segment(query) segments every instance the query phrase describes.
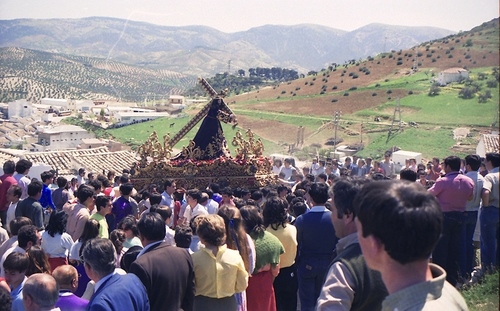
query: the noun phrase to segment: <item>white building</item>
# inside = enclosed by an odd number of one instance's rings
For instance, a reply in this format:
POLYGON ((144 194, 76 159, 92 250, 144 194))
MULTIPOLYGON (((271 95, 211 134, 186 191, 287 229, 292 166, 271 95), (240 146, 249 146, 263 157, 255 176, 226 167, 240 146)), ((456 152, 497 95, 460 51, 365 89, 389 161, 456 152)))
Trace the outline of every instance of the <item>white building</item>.
POLYGON ((449 83, 453 82, 457 82, 464 79, 468 79, 469 77, 469 72, 465 69, 457 67, 455 68, 450 68, 442 71, 438 73, 437 82, 442 86, 446 85, 449 83))
POLYGON ((82 139, 94 138, 94 134, 89 132, 82 128, 78 126, 72 125, 61 125, 56 127, 48 128, 39 128, 40 133, 38 135, 38 139, 39 151, 56 150, 71 149, 75 149, 80 144, 82 139))
POLYGON ((121 112, 114 115, 117 124, 121 125, 125 125, 133 123, 142 122, 153 120, 157 118, 170 116, 170 114, 166 112, 121 112))
POLYGON ((8 115, 9 119, 13 117, 20 117, 22 118, 31 116, 33 113, 33 108, 32 104, 24 99, 20 100, 17 100, 13 102, 9 102, 8 105, 8 115))
POLYGON ((400 171, 402 167, 404 167, 406 162, 405 161, 412 158, 416 159, 416 163, 418 164, 422 162, 422 154, 420 153, 408 151, 400 150, 392 153, 392 159, 395 165, 396 171, 396 173, 400 171))
POLYGON ((183 105, 185 102, 185 97, 180 95, 170 95, 169 98, 169 104, 176 104, 183 105))

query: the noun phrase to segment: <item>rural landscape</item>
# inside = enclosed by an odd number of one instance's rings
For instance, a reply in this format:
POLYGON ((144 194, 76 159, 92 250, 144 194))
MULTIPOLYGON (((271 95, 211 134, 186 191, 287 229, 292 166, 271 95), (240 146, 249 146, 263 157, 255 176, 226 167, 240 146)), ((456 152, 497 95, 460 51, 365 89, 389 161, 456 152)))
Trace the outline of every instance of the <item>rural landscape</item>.
MULTIPOLYGON (((265 157, 274 154, 294 157, 302 163, 310 164, 313 158, 326 159, 338 156, 338 148, 348 149, 361 158, 383 159, 385 153, 400 150, 420 153, 423 163, 454 154, 462 158, 475 152, 483 134, 499 133, 500 28, 499 17, 458 33, 431 27, 405 27, 371 24, 351 32, 314 25, 280 26, 263 26, 229 35, 205 26, 167 27, 132 21, 127 33, 121 25, 125 20, 99 17, 78 19, 38 20, 25 19, 0 21, 0 103, 13 111, 12 102, 22 100, 41 107, 43 99, 73 101, 74 110, 62 116, 51 110, 43 111, 64 125, 79 125, 93 143, 100 138, 108 139, 105 144, 117 141, 121 152, 129 156, 133 165, 138 148, 155 132, 159 138, 181 132, 201 110, 207 112, 211 98, 197 83, 199 77, 205 79, 220 94, 237 120, 237 125, 222 124, 229 150, 234 154, 233 137, 250 129, 263 143, 265 157), (112 102, 121 113, 152 114, 170 116, 120 124, 103 108, 106 101, 112 102), (166 104, 172 96, 189 98, 189 104, 179 104, 174 113, 167 112, 166 104), (75 100, 87 100, 102 111, 76 110, 75 100), (363 42, 357 42, 366 37, 366 48, 362 49, 363 42), (453 81, 446 81, 447 74, 453 75, 453 81), (131 104, 126 107, 117 107, 123 103, 131 104)), ((471 310, 498 310, 498 271, 469 288, 467 284, 460 289, 471 310)), ((175 152, 187 146, 200 128, 199 123, 175 144, 175 152)), ((33 124, 53 121, 39 119, 21 127, 33 134, 39 130, 33 124)), ((161 161, 168 163, 167 151, 161 154, 161 161)), ((90 144, 72 148, 92 150, 90 144)), ((143 156, 141 165, 150 160, 143 156)))
MULTIPOLYGON (((412 49, 388 52, 360 61, 339 65, 335 65, 304 78, 268 86, 239 95, 229 96, 226 100, 238 119, 241 130, 249 128, 262 138, 268 153, 288 151, 296 143, 298 127, 305 126, 304 139, 301 149, 296 150, 296 156, 306 159, 315 154, 327 155, 334 149, 326 143, 334 136, 334 115, 336 111, 340 112, 337 134, 343 143, 361 149, 358 154, 365 157, 381 158, 385 151, 395 147, 422 153, 424 158, 443 157, 452 154, 463 156, 475 151, 480 134, 498 128, 499 93, 498 88, 499 36, 497 19, 465 32, 429 42, 425 42, 412 49), (454 67, 464 67, 470 70, 470 79, 440 87, 436 86, 433 80, 440 71, 454 67), (393 125, 394 111, 399 101, 403 127, 388 139, 388 132, 393 125), (454 138, 454 130, 466 127, 466 134, 454 138), (464 90, 471 90, 471 94, 463 95, 464 90), (416 71, 411 70, 415 63, 418 67, 416 71), (436 93, 430 91, 434 88, 436 93)), ((111 135, 128 143, 140 142, 147 138, 152 129, 149 124, 138 124, 131 127, 109 130, 111 135)), ((161 126, 168 121, 158 120, 152 121, 152 126, 159 134, 174 133, 189 120, 188 116, 176 120, 174 129, 161 126)), ((229 126, 225 129, 228 140, 235 134, 229 126)), ((177 146, 185 145, 189 136, 177 146)), ((189 112, 194 113, 198 110, 193 106, 189 112)), ((399 129, 398 121, 393 128, 399 129)))

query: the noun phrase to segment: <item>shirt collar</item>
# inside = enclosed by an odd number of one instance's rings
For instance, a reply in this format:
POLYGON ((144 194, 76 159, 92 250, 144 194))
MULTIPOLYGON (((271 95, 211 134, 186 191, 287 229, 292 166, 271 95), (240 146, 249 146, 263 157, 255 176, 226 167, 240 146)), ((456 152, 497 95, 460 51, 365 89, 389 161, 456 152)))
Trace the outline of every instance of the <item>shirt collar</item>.
POLYGON ((102 278, 98 281, 95 284, 94 289, 94 293, 98 291, 98 289, 102 286, 105 281, 112 277, 115 273, 114 270, 113 272, 102 278))
POLYGON ((340 239, 339 240, 336 246, 336 249, 337 255, 339 254, 348 246, 355 243, 358 243, 358 239, 357 232, 350 234, 340 239))
POLYGON ((308 211, 311 212, 325 212, 329 210, 324 206, 314 206, 308 211))
POLYGON ((159 244, 164 241, 161 240, 159 241, 157 241, 149 244, 142 249, 139 253, 136 258, 138 258, 142 255, 149 249, 154 246, 159 244))

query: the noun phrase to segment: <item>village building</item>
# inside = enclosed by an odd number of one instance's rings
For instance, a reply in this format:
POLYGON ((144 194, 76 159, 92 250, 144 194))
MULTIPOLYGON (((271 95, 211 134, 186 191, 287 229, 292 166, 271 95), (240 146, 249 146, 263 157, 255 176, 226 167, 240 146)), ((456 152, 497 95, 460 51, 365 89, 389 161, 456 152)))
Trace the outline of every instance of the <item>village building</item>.
POLYGON ((455 68, 450 68, 442 71, 438 73, 437 82, 442 86, 446 85, 449 83, 454 82, 458 82, 469 78, 469 72, 465 69, 457 67, 455 68))
POLYGON ((37 151, 55 150, 72 149, 76 149, 79 144, 80 144, 82 139, 95 138, 94 134, 89 132, 81 127, 73 125, 59 125, 59 126, 47 128, 48 127, 40 127, 38 135, 37 151))

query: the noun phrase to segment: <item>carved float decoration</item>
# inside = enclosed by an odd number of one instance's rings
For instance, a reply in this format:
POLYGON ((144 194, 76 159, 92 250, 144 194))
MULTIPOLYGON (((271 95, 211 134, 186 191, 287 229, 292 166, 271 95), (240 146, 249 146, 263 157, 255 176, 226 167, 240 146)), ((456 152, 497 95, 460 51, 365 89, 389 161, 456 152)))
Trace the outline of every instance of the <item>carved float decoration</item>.
POLYGON ((233 158, 229 152, 220 122, 232 123, 234 128, 237 124, 236 117, 224 101, 226 90, 218 93, 211 87, 205 79, 199 79, 200 83, 212 99, 176 134, 171 139, 169 134, 165 135, 162 144, 156 132, 152 133, 148 139, 139 147, 137 162, 132 169, 132 180, 135 186, 140 189, 152 183, 161 184, 168 178, 174 179, 179 187, 204 189, 211 183, 215 182, 233 187, 245 187, 251 189, 278 183, 277 176, 272 173, 272 163, 270 159, 263 156, 264 147, 260 138, 256 140, 250 128, 243 135, 239 130, 236 134, 231 143, 236 149, 236 154, 233 158), (188 146, 184 146, 179 154, 172 156, 173 147, 201 120, 203 121, 195 137, 189 142, 188 146))

